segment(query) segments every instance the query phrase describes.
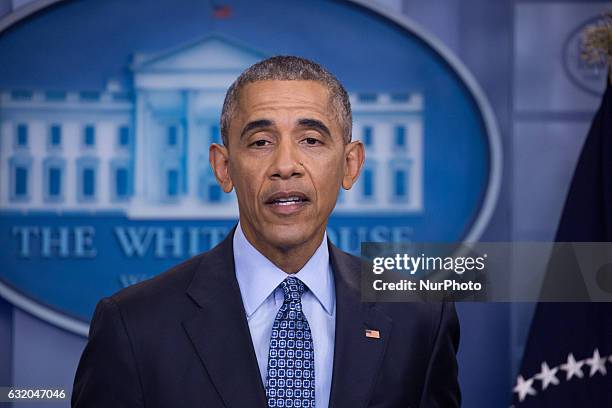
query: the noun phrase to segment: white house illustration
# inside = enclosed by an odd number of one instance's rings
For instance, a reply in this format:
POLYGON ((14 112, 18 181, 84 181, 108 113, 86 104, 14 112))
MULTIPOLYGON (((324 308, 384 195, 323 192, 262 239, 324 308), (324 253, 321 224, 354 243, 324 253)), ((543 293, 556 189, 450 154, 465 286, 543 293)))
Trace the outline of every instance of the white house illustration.
MULTIPOLYGON (((224 194, 216 183, 208 162, 208 145, 220 141, 219 118, 225 92, 234 79, 246 68, 266 56, 228 39, 217 36, 210 36, 191 44, 153 55, 135 54, 131 66, 133 78, 131 89, 124 89, 111 80, 104 91, 8 90, 0 91, 0 209, 12 211, 91 212, 120 212, 131 218, 233 218, 238 214, 235 194, 224 194)), ((415 93, 350 93, 353 115, 353 138, 362 140, 366 147, 366 165, 356 187, 340 195, 335 212, 368 214, 413 213, 423 211, 423 96, 415 93)))

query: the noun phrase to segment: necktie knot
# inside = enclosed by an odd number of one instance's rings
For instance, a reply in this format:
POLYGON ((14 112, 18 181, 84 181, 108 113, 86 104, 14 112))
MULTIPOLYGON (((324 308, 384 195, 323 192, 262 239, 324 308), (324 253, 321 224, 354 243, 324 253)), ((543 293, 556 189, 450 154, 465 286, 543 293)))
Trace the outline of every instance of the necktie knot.
POLYGON ((283 291, 285 303, 294 302, 301 302, 301 296, 307 289, 306 285, 299 279, 295 277, 287 277, 280 285, 283 291))

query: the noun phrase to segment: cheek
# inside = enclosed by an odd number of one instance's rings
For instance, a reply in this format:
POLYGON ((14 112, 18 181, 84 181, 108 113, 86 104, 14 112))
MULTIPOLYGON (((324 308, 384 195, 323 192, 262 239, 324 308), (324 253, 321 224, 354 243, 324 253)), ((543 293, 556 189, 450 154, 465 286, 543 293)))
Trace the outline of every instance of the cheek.
POLYGON ((342 166, 338 164, 338 159, 334 160, 330 160, 328 163, 320 163, 316 166, 313 166, 315 185, 319 195, 319 199, 322 203, 326 203, 333 206, 335 202, 336 196, 341 185, 342 179, 344 172, 342 166))
POLYGON ((241 199, 242 203, 248 207, 252 207, 257 197, 258 188, 261 184, 260 180, 258 180, 258 172, 250 167, 249 167, 248 163, 241 163, 230 165, 230 175, 236 191, 237 196, 241 199))

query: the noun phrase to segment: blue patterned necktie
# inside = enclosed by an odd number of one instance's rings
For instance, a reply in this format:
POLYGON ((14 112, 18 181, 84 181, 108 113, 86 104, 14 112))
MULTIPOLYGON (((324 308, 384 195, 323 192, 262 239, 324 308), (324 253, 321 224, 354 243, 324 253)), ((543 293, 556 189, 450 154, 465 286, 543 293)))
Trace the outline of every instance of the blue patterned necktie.
POLYGON ((315 383, 314 350, 310 328, 302 309, 301 297, 306 288, 303 282, 294 277, 287 277, 280 285, 284 294, 284 301, 276 316, 273 326, 270 342, 266 386, 266 393, 269 407, 297 407, 304 408, 315 407, 315 383))

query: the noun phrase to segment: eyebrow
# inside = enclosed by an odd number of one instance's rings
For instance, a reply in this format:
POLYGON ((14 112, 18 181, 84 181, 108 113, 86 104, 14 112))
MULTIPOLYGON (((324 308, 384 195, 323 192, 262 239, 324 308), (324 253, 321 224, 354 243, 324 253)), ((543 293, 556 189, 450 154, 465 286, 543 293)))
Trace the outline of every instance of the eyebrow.
POLYGON ((331 137, 331 132, 327 126, 322 122, 320 120, 308 118, 303 118, 298 120, 298 126, 305 128, 315 129, 329 137, 331 137))
POLYGON ((262 119, 258 120, 252 121, 246 124, 241 133, 240 136, 241 140, 247 133, 253 132, 251 131, 269 128, 273 126, 274 122, 270 120, 266 119, 262 119))
MULTIPOLYGON (((331 132, 327 126, 321 121, 316 119, 308 118, 302 118, 297 120, 297 124, 299 127, 317 130, 322 133, 328 137, 331 137, 331 132)), ((259 130, 267 129, 274 126, 274 122, 268 119, 259 119, 247 123, 241 132, 240 136, 241 140, 245 135, 254 131, 259 130)))

